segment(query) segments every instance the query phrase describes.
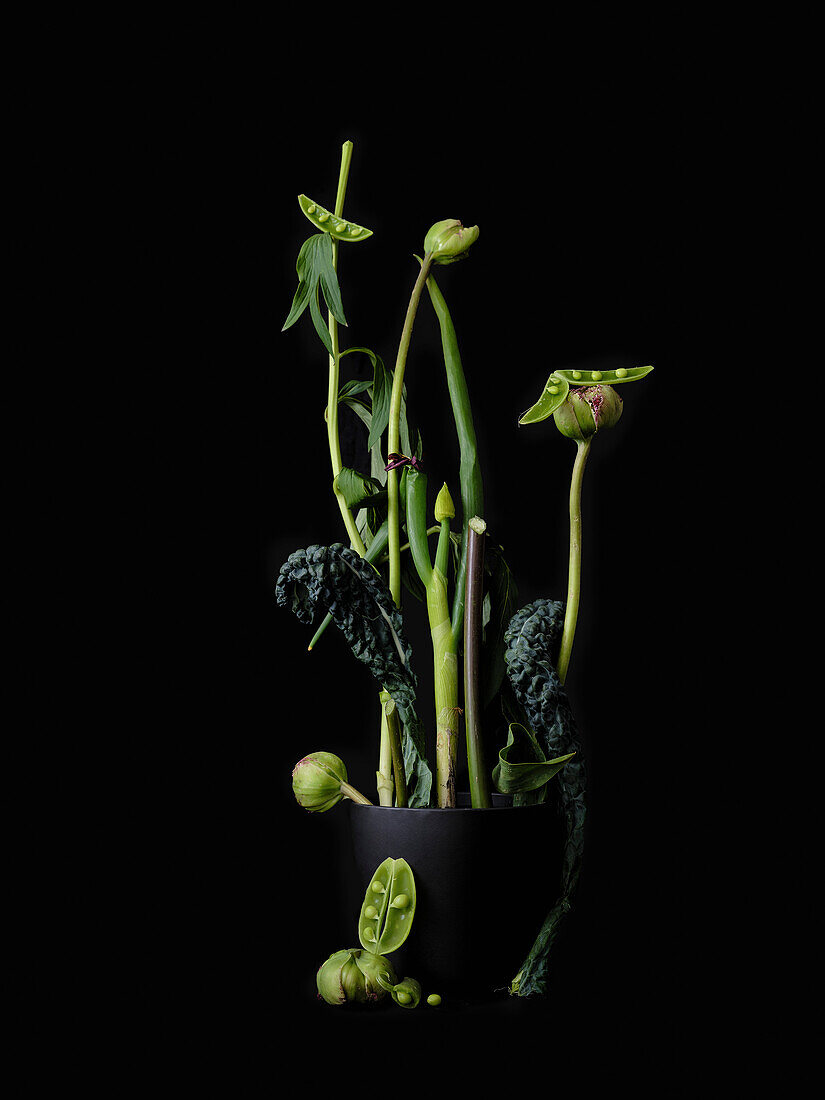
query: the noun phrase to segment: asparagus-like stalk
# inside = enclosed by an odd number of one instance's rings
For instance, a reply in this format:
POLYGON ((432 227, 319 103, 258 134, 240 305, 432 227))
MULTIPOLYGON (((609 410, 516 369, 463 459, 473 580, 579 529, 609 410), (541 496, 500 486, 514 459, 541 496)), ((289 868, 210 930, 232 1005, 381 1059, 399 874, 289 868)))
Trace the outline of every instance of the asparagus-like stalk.
POLYGON ((489 780, 484 758, 481 723, 482 711, 480 672, 483 590, 484 540, 486 522, 475 515, 468 522, 466 585, 466 598, 464 614, 464 710, 471 805, 477 808, 489 808, 492 804, 489 780))
POLYGON ((427 607, 433 650, 434 690, 436 721, 436 792, 439 807, 453 807, 455 803, 455 779, 458 731, 458 666, 457 647, 450 617, 447 582, 447 568, 450 538, 450 519, 454 517, 455 509, 445 484, 436 501, 435 514, 440 530, 434 565, 430 560, 426 524, 426 499, 427 477, 421 472, 409 471, 407 475, 407 526, 413 563, 426 590, 427 607))

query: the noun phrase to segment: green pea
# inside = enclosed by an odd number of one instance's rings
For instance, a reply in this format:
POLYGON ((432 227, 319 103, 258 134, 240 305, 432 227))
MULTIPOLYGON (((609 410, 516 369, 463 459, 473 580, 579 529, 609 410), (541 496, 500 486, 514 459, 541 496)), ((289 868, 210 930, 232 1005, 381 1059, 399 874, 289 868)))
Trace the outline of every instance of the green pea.
POLYGON ((412 998, 411 994, 405 990, 398 990, 397 996, 397 1000, 400 1005, 407 1005, 411 1002, 412 998))
POLYGON ((633 368, 618 368, 614 370, 575 370, 559 369, 555 373, 570 384, 577 385, 584 385, 601 382, 611 384, 623 382, 630 382, 642 379, 654 369, 651 365, 633 368))
POLYGON ((437 994, 430 994, 426 999, 428 1005, 435 1007, 440 1006, 442 1002, 441 996, 437 994))
POLYGON ((403 944, 409 934, 414 917, 416 901, 415 880, 411 869, 405 860, 389 857, 377 868, 367 889, 359 917, 358 932, 363 947, 383 956, 394 951, 403 944))
POLYGON ((299 195, 298 199, 301 210, 314 226, 328 233, 334 238, 339 240, 356 241, 363 240, 372 235, 372 231, 363 226, 336 218, 331 212, 313 201, 304 195, 299 195), (332 224, 327 224, 332 219, 332 224))
POLYGON ((563 403, 567 396, 569 389, 569 382, 562 376, 561 372, 554 372, 548 380, 537 402, 520 416, 518 423, 522 425, 537 423, 546 419, 554 413, 563 403))

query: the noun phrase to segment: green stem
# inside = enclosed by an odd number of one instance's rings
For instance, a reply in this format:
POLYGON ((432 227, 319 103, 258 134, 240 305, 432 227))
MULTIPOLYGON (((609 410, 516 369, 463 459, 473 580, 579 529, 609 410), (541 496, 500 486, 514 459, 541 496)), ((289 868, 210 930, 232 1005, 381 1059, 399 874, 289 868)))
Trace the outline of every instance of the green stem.
POLYGON ((567 675, 576 627, 580 598, 582 534, 581 499, 583 476, 592 440, 592 436, 585 440, 577 442, 577 451, 572 473, 569 498, 570 530, 568 577, 568 586, 564 624, 557 669, 560 680, 564 684, 567 675))
MULTIPOLYGON (((335 480, 341 472, 342 464, 338 424, 339 354, 338 323, 330 311, 328 315, 328 324, 333 350, 329 363, 329 376, 326 414, 328 439, 333 476, 333 489, 352 547, 363 557, 366 553, 366 549, 344 495, 338 490, 335 480)), ((353 144, 350 140, 343 145, 334 215, 340 219, 342 214, 353 144)), ((338 241, 332 238, 332 259, 333 267, 337 273, 338 241)))
POLYGON ((467 562, 467 523, 470 517, 484 515, 483 482, 468 388, 459 351, 457 337, 446 302, 434 278, 430 276, 427 281, 427 289, 439 323, 447 382, 460 450, 460 466, 459 473, 462 510, 462 549, 455 582, 452 613, 452 629, 457 642, 461 637, 464 610, 467 562))
POLYGON ((369 800, 347 782, 342 782, 340 787, 343 797, 348 798, 356 803, 366 805, 374 805, 369 800))
MULTIPOLYGON (((400 420, 404 386, 404 374, 415 317, 420 299, 432 262, 432 254, 428 253, 424 257, 419 274, 411 295, 399 344, 393 378, 388 429, 388 453, 400 453, 400 420)), ((396 605, 400 607, 401 597, 400 524, 400 512, 398 470, 389 470, 387 479, 389 535, 389 587, 396 605)))
POLYGON ((492 806, 488 773, 485 764, 482 737, 482 720, 481 677, 480 672, 483 599, 484 534, 487 524, 478 517, 471 517, 468 522, 468 541, 466 595, 464 619, 464 710, 471 805, 476 808, 488 808, 492 806))

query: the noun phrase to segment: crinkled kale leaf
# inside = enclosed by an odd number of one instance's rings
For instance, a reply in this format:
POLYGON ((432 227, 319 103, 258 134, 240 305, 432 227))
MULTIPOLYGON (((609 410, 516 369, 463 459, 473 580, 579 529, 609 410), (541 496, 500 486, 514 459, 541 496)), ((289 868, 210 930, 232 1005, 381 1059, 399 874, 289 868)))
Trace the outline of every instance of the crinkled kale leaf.
POLYGON ((579 875, 583 851, 586 783, 585 766, 577 731, 567 696, 556 672, 556 663, 563 627, 564 605, 556 601, 539 599, 513 615, 504 637, 506 648, 504 660, 510 685, 548 760, 573 751, 577 753, 551 781, 557 783, 566 832, 559 897, 546 918, 528 955, 511 985, 511 993, 526 996, 546 993, 550 952, 565 913, 569 910, 579 875))
POLYGON ((401 614, 381 576, 353 550, 339 543, 328 546, 313 546, 293 552, 280 569, 276 587, 277 604, 291 609, 302 623, 310 624, 330 613, 334 623, 342 632, 356 657, 366 665, 380 685, 386 689, 394 700, 403 726, 402 743, 409 807, 429 806, 432 775, 425 758, 425 733, 414 708, 417 682, 411 667, 411 648, 404 635, 401 614))

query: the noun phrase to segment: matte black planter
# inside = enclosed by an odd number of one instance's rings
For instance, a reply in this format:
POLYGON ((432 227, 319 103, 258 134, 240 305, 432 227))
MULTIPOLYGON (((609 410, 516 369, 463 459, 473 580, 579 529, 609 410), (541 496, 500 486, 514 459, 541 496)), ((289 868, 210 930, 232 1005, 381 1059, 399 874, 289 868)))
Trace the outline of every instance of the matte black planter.
POLYGON ((406 809, 348 804, 354 860, 363 895, 377 866, 387 857, 404 858, 412 868, 416 879, 417 911, 408 941, 389 958, 399 976, 414 976, 432 991, 488 992, 508 988, 559 892, 563 827, 552 805, 514 808, 503 796, 494 796, 494 809, 472 809, 468 797, 459 796, 458 809, 406 809))

